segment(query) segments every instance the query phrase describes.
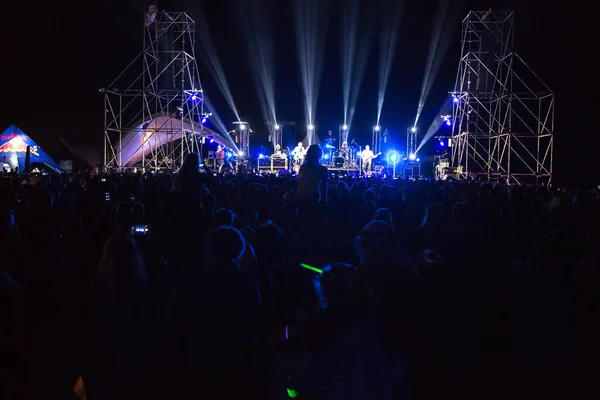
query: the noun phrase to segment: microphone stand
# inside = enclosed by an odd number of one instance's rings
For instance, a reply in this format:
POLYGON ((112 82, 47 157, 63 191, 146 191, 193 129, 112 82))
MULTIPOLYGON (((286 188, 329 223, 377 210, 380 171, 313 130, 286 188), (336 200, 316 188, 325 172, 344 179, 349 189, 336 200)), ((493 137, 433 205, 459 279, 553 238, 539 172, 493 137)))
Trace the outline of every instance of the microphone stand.
POLYGON ((359 172, 359 176, 362 175, 363 171, 362 151, 362 146, 359 146, 359 153, 361 154, 359 158, 359 167, 360 171, 359 172))

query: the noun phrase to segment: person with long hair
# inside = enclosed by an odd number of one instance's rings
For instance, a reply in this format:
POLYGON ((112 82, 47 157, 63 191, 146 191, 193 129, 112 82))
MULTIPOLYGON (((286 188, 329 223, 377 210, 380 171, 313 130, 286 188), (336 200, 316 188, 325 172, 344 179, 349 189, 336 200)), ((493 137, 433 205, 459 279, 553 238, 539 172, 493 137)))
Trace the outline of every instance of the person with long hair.
POLYGON ((327 189, 328 171, 326 167, 320 164, 320 160, 322 156, 322 151, 319 145, 313 144, 308 149, 306 154, 304 163, 300 168, 298 174, 297 200, 304 203, 317 202, 327 202, 327 189))

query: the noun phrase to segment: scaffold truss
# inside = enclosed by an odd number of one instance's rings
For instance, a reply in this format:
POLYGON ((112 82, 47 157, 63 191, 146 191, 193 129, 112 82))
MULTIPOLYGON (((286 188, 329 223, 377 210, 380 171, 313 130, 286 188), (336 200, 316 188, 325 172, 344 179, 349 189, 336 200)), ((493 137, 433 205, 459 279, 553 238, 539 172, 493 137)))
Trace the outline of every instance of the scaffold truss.
POLYGON ((515 184, 550 182, 552 177, 554 118, 554 94, 514 50, 514 16, 513 12, 470 11, 462 23, 461 54, 453 97, 452 165, 464 179, 469 176, 515 184))
POLYGON ((99 89, 104 95, 104 169, 139 167, 146 169, 174 169, 180 166, 188 153, 201 151, 204 136, 209 136, 218 142, 226 142, 225 138, 203 127, 204 111, 203 93, 195 57, 195 23, 185 12, 157 12, 156 6, 151 6, 144 19, 143 28, 143 50, 118 76, 107 89, 99 89))
POLYGON ((381 152, 382 145, 383 133, 381 127, 382 126, 376 125, 372 127, 372 144, 371 142, 372 151, 376 154, 381 152))

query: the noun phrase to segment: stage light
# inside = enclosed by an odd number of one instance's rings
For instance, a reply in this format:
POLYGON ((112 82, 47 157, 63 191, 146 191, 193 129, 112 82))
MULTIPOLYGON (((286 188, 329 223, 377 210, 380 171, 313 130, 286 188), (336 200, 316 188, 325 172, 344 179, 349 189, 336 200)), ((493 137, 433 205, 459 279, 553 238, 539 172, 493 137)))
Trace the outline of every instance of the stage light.
POLYGON ((203 123, 203 124, 207 122, 207 118, 205 117, 204 117, 201 122, 203 123))
POLYGON ((238 153, 240 157, 244 156, 244 152, 242 151, 241 151, 238 153))
POLYGON ((446 121, 446 125, 449 126, 453 125, 452 124, 452 123, 451 119, 447 119, 446 121))
POLYGON ((242 131, 246 129, 246 125, 242 124, 240 124, 240 130, 242 130, 242 131))
POLYGON ((389 162, 394 163, 396 163, 398 161, 399 157, 397 152, 393 151, 388 156, 388 158, 389 162))
POLYGON ((342 129, 346 131, 347 129, 348 131, 348 125, 344 124, 342 128, 342 129))
POLYGON ((210 141, 210 143, 214 143, 214 138, 211 138, 210 141))
POLYGON ((278 130, 281 128, 279 124, 275 124, 275 129, 278 130))
POLYGON ((192 95, 191 98, 191 100, 195 100, 193 101, 197 100, 197 96, 196 95, 192 95))
POLYGON ((233 153, 229 152, 228 153, 227 151, 226 156, 229 158, 233 156, 233 153))
POLYGON ((417 129, 416 127, 412 127, 411 130, 412 133, 414 133, 418 130, 417 129))
POLYGON ((445 144, 443 140, 440 140, 439 143, 440 146, 443 147, 444 147, 445 144))
POLYGON ((259 154, 259 159, 263 159, 264 157, 264 155, 263 154, 259 154))
POLYGON ((377 126, 375 126, 374 130, 377 132, 379 132, 381 128, 380 127, 378 124, 377 126))
POLYGON ((455 95, 453 97, 453 101, 454 103, 458 103, 459 102, 459 98, 455 95))
POLYGON ((412 153, 409 155, 409 160, 414 161, 416 158, 416 154, 412 153))
POLYGON ((308 128, 309 131, 312 131, 314 129, 314 125, 313 124, 309 124, 307 128, 308 128))
POLYGON ((323 153, 323 158, 324 160, 328 160, 329 158, 329 154, 325 153, 323 153))
POLYGON ((416 162, 420 162, 420 158, 416 158, 415 162, 416 160, 416 162))

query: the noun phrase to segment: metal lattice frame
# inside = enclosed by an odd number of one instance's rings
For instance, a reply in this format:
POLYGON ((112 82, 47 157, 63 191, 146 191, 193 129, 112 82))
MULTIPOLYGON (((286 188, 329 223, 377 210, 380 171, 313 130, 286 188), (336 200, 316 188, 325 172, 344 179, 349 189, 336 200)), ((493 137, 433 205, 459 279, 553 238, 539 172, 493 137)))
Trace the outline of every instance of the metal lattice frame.
POLYGON ((416 128, 412 127, 413 128, 407 128, 407 144, 406 148, 407 156, 414 155, 416 155, 417 145, 417 132, 416 128))
POLYGON ((104 136, 104 168, 109 169, 130 166, 123 153, 125 148, 138 148, 144 152, 141 159, 141 167, 154 169, 167 168, 176 168, 183 163, 185 155, 191 152, 200 150, 203 129, 201 121, 204 111, 203 95, 195 57, 195 22, 185 12, 147 12, 143 26, 143 50, 118 76, 107 89, 100 89, 104 94, 105 121, 104 136), (157 120, 169 122, 158 124, 157 120), (139 140, 139 146, 132 143, 139 140))
POLYGON ((237 121, 233 123, 235 127, 234 131, 235 137, 235 141, 238 145, 239 151, 238 156, 245 159, 250 159, 250 134, 252 131, 248 122, 241 121, 237 121))
POLYGON ((381 152, 383 133, 381 127, 382 126, 376 125, 372 127, 372 151, 376 154, 381 152))
POLYGON ((463 178, 482 175, 490 179, 498 179, 510 184, 550 182, 552 176, 554 117, 554 94, 514 51, 514 16, 513 12, 470 11, 462 23, 461 55, 453 97, 452 164, 463 178))
POLYGON ((282 127, 280 124, 276 124, 274 128, 273 134, 271 140, 272 144, 273 142, 273 146, 274 152, 277 148, 278 145, 280 149, 283 149, 283 134, 282 127))

